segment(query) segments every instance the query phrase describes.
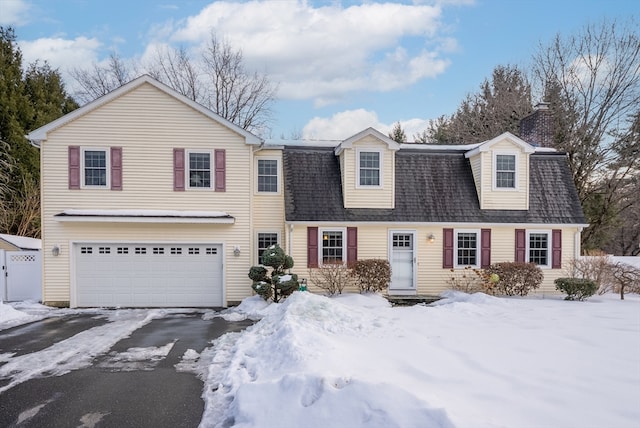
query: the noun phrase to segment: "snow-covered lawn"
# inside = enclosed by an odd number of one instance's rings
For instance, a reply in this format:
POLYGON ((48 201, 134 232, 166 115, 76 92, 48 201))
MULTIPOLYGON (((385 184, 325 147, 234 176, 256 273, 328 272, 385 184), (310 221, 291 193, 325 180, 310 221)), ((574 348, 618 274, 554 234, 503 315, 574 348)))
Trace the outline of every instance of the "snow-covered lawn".
MULTIPOLYGON (((246 298, 240 306, 218 314, 206 313, 204 319, 220 315, 228 319, 262 318, 243 333, 228 333, 199 354, 189 349, 175 369, 196 372, 205 382, 203 396, 206 406, 201 426, 206 427, 400 427, 559 427, 595 427, 636 428, 640 426, 640 296, 629 294, 624 302, 614 295, 596 296, 585 302, 569 302, 556 298, 496 298, 480 294, 446 293, 447 298, 431 306, 391 307, 381 296, 352 294, 331 298, 297 292, 280 304, 267 304, 258 297, 246 298)), ((37 353, 40 357, 3 355, 5 361, 21 374, 13 382, 40 375, 29 366, 59 360, 59 373, 88 364, 84 353, 106 353, 117 338, 125 336, 164 312, 162 311, 115 311, 101 329, 104 347, 86 348, 96 338, 82 333, 71 338, 65 347, 59 344, 37 353), (64 355, 63 347, 81 350, 77 356, 64 355), (77 359, 74 368, 64 363, 77 359)), ((52 316, 38 313, 38 308, 0 305, 0 330, 33 317, 52 316)), ((165 354, 170 348, 147 350, 132 349, 120 357, 137 361, 140 355, 165 354)))
POLYGON ((585 302, 570 302, 559 299, 494 298, 483 294, 468 295, 452 292, 435 306, 391 307, 378 295, 346 295, 331 299, 307 293, 296 293, 282 303, 266 306, 256 297, 245 300, 233 313, 236 318, 241 312, 264 317, 243 334, 219 339, 205 390, 207 405, 202 426, 222 426, 233 421, 237 427, 564 427, 640 427, 640 298, 635 295, 622 302, 613 295, 594 297, 585 302))

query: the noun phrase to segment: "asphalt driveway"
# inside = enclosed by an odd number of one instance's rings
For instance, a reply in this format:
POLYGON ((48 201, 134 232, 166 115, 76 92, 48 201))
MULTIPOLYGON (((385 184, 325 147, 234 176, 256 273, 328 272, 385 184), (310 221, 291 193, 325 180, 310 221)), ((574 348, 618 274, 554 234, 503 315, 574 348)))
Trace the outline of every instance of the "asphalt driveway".
MULTIPOLYGON (((243 330, 252 321, 228 322, 221 318, 204 320, 200 312, 174 312, 152 320, 136 330, 129 336, 118 341, 108 350, 92 357, 88 365, 59 376, 52 376, 47 373, 31 377, 6 389, 12 380, 10 376, 0 377, 0 399, 0 427, 198 427, 205 407, 202 399, 203 383, 193 372, 178 371, 175 365, 184 360, 185 352, 191 350, 201 353, 204 349, 211 346, 211 341, 227 332, 243 330)), ((12 359, 43 355, 60 342, 94 332, 98 335, 108 334, 111 320, 103 314, 84 313, 44 320, 0 332, 0 368, 12 359)))

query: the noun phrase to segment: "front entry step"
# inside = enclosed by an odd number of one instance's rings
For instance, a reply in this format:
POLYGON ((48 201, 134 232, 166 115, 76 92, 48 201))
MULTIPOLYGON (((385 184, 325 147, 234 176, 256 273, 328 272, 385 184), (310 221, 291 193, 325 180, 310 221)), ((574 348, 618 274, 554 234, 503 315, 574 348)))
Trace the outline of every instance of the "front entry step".
POLYGON ((392 305, 397 306, 411 306, 422 303, 423 304, 427 304, 432 303, 441 299, 441 296, 429 295, 383 295, 392 305))

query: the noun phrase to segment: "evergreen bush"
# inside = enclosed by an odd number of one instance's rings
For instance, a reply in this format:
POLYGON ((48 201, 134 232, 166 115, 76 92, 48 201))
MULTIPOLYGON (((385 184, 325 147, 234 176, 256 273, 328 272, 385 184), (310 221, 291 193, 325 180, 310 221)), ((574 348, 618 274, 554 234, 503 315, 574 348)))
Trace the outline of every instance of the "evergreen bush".
POLYGON ((285 272, 294 267, 294 260, 289 256, 277 245, 273 245, 265 250, 262 256, 263 266, 254 266, 250 268, 248 276, 253 282, 252 289, 265 300, 272 298, 275 303, 293 293, 299 287, 297 275, 285 272), (266 268, 271 268, 271 272, 266 268))
POLYGON ((578 278, 559 278, 554 281, 557 290, 567 294, 564 300, 578 300, 582 301, 596 293, 598 289, 596 282, 588 279, 578 278))

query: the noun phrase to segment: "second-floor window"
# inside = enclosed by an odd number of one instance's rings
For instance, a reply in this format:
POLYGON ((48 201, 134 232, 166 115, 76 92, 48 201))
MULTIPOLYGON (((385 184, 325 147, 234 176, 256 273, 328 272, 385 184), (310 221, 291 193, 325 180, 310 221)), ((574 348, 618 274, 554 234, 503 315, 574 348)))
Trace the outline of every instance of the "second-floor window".
POLYGON ((108 179, 108 155, 106 149, 88 149, 83 150, 83 186, 102 187, 107 187, 108 179))
POLYGON ((278 192, 278 161, 275 159, 258 159, 258 192, 278 192))
POLYGON ((188 182, 190 188, 212 188, 211 177, 211 153, 207 152, 189 152, 188 157, 188 163, 189 167, 188 172, 188 182))
POLYGON ((366 151, 360 151, 358 156, 359 186, 380 186, 380 162, 381 154, 380 152, 366 151))
POLYGON ((516 189, 516 156, 507 154, 498 154, 495 158, 495 187, 505 189, 516 189))

